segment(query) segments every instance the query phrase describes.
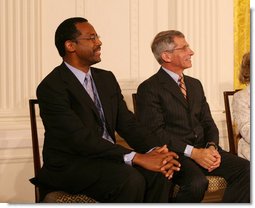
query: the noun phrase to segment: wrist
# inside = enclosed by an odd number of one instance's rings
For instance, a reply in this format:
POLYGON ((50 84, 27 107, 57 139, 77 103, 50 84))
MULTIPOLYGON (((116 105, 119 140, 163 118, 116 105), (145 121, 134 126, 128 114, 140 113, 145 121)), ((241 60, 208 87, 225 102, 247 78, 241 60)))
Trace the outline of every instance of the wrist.
POLYGON ((193 159, 195 159, 198 151, 200 149, 196 148, 193 148, 191 154, 190 158, 193 159))
POLYGON ((205 149, 206 148, 211 148, 212 147, 216 150, 218 150, 218 146, 213 142, 207 142, 205 149))
POLYGON ((134 165, 138 165, 140 163, 142 154, 138 153, 136 153, 133 158, 132 161, 133 166, 134 165))
POLYGON ((132 163, 134 157, 136 153, 136 152, 133 151, 129 153, 124 155, 124 162, 129 165, 132 166, 133 165, 133 161, 132 163))

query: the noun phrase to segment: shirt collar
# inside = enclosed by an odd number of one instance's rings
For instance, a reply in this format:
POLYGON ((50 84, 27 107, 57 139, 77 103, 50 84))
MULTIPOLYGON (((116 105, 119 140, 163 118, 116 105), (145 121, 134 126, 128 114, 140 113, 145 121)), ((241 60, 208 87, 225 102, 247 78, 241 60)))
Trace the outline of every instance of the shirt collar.
POLYGON ((163 70, 174 79, 175 82, 178 83, 179 75, 171 71, 166 69, 167 68, 162 67, 163 70))
POLYGON ((89 69, 90 70, 86 73, 72 66, 66 62, 64 62, 68 68, 77 78, 80 82, 82 84, 84 83, 85 77, 88 73, 92 78, 91 74, 91 70, 89 69))

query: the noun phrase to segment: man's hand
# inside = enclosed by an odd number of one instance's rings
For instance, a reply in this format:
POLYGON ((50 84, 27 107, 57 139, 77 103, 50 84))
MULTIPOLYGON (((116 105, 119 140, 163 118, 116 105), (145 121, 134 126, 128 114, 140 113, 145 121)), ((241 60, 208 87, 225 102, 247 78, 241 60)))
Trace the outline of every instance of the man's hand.
POLYGON ((214 155, 216 159, 216 161, 208 170, 208 172, 212 172, 212 171, 220 166, 221 162, 221 157, 219 153, 215 148, 211 146, 212 147, 207 148, 212 150, 214 155))
MULTIPOLYGON (((179 162, 176 160, 177 158, 173 156, 174 157, 170 157, 166 158, 168 159, 165 165, 161 167, 161 171, 165 176, 166 177, 169 179, 171 179, 173 177, 174 171, 180 171, 180 166, 181 166, 179 162)), ((177 153, 172 152, 171 153, 175 154, 177 153)))
POLYGON ((206 149, 202 148, 202 149, 193 148, 191 155, 191 158, 197 163, 201 166, 206 169, 210 172, 214 170, 215 169, 220 166, 221 161, 221 157, 217 150, 216 151, 214 147, 210 147, 206 149))
POLYGON ((165 144, 164 146, 163 146, 155 149, 145 154, 136 153, 136 154, 133 159, 133 164, 139 165, 140 166, 146 169, 157 172, 162 172, 166 177, 170 179, 172 176, 174 171, 179 171, 180 169, 180 163, 175 159, 179 159, 177 154, 173 152, 169 152, 165 144))

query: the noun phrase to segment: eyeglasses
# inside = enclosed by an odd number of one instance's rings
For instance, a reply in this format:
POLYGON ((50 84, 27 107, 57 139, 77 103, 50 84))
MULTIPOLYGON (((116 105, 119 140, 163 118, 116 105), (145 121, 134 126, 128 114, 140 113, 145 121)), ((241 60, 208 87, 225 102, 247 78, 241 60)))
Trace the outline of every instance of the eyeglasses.
POLYGON ((100 39, 100 36, 96 34, 93 34, 87 37, 85 37, 74 39, 77 40, 84 40, 97 41, 95 40, 100 39))
POLYGON ((171 53, 176 50, 185 51, 186 51, 191 48, 190 47, 189 45, 184 45, 184 46, 179 48, 175 48, 171 50, 166 50, 166 51, 171 53))

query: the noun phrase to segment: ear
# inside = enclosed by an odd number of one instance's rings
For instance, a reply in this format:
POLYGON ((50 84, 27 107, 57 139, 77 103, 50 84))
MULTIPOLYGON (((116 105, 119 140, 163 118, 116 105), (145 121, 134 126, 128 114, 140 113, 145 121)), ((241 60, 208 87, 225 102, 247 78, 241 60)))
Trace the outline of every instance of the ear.
POLYGON ((70 52, 74 52, 76 47, 76 43, 74 41, 68 40, 65 42, 65 47, 66 51, 72 53, 70 52))
POLYGON ((171 62, 172 56, 172 54, 168 52, 162 52, 161 57, 162 60, 167 63, 171 62))

